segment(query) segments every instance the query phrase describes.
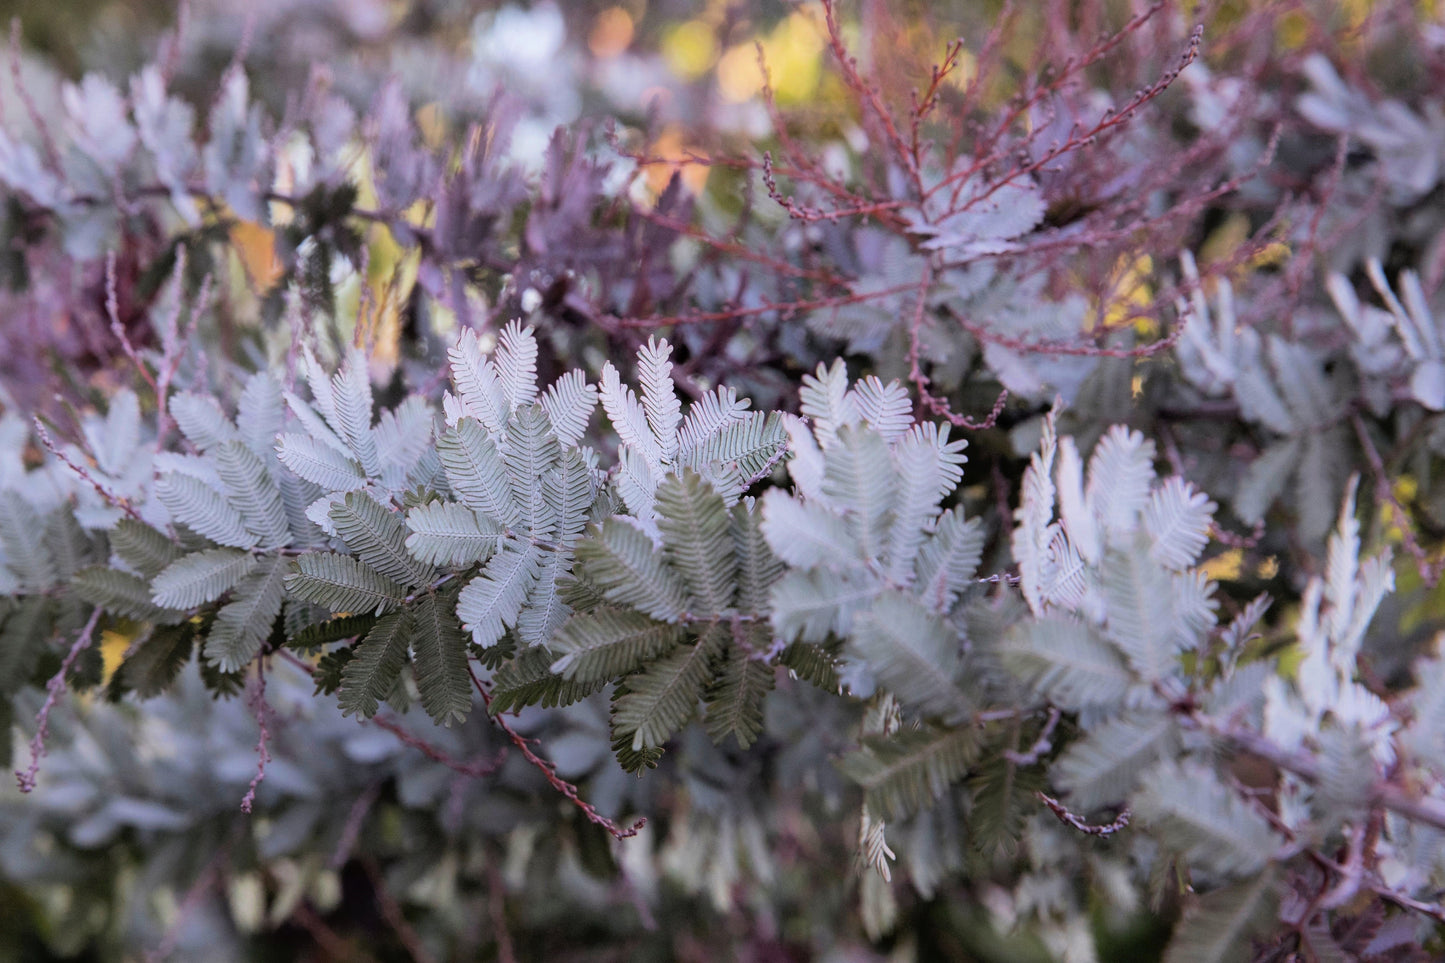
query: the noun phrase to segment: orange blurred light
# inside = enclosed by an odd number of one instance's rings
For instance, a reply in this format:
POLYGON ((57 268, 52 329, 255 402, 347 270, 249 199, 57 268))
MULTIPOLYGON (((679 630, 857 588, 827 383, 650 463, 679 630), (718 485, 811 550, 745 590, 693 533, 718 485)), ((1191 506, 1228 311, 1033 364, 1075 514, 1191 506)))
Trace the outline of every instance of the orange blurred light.
POLYGON ((614 6, 601 11, 595 20, 588 38, 588 47, 592 54, 598 58, 605 59, 620 55, 630 46, 634 36, 634 23, 631 15, 621 7, 614 6))

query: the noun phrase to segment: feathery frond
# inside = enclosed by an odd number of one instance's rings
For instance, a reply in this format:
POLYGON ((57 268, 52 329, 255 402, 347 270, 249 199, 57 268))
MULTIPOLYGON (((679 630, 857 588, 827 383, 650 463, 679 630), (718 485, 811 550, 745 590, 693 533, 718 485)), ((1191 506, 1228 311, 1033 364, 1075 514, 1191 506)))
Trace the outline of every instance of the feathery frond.
POLYGON ((323 606, 334 612, 360 613, 381 612, 401 604, 407 594, 405 587, 390 579, 353 557, 333 552, 317 552, 300 555, 296 560, 297 571, 286 576, 285 589, 297 598, 323 606))
POLYGON ((412 556, 426 564, 461 567, 485 560, 498 550, 506 535, 497 523, 462 504, 447 502, 428 502, 410 509, 405 517, 409 533, 405 540, 405 546, 412 556))
POLYGON ((411 613, 405 609, 389 613, 376 620, 364 639, 353 648, 354 656, 343 669, 338 703, 344 715, 356 714, 363 718, 371 718, 394 686, 407 661, 408 638, 411 633, 411 613))
POLYGON ((257 560, 251 553, 229 548, 218 548, 185 555, 171 564, 152 579, 151 585, 153 600, 161 607, 177 609, 190 609, 219 598, 253 570, 257 560))
POLYGON ((680 626, 656 621, 634 611, 605 608, 586 613, 575 614, 562 626, 548 646, 557 657, 550 670, 568 680, 584 683, 612 680, 628 674, 669 651, 684 639, 685 634, 680 626))
POLYGON ((844 756, 838 764, 843 773, 864 789, 866 808, 890 820, 900 820, 929 807, 966 774, 979 755, 981 743, 977 729, 967 727, 951 728, 928 726, 902 731, 888 737, 878 736, 867 738, 859 749, 844 756))

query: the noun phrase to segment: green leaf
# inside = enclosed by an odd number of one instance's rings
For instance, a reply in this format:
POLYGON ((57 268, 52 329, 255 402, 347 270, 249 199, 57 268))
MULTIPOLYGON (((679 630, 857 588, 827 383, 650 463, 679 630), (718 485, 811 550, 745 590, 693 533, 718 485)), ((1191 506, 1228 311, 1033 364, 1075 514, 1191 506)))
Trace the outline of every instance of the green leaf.
POLYGON ((411 615, 406 609, 389 613, 376 620, 363 641, 353 648, 354 656, 343 668, 338 703, 344 715, 355 713, 364 718, 371 718, 379 708, 379 703, 390 693, 407 661, 409 637, 412 631, 411 615))
POLYGON ((43 537, 43 549, 49 554, 59 582, 68 581, 81 567, 97 559, 98 553, 91 537, 79 525, 69 505, 63 505, 50 512, 46 520, 43 537))
POLYGON ((1253 958, 1252 940, 1269 932, 1277 924, 1278 896, 1274 871, 1269 869, 1254 876, 1197 898, 1186 909, 1171 938, 1163 959, 1165 963, 1230 963, 1253 958))
POLYGON ((334 612, 354 613, 381 612, 402 603, 407 594, 405 587, 382 575, 351 556, 330 552, 317 552, 300 555, 296 558, 297 571, 285 577, 286 590, 295 597, 324 606, 334 612))
MULTIPOLYGON (((915 577, 919 550, 935 521, 942 499, 956 488, 962 476, 961 466, 967 459, 960 453, 967 443, 963 441, 947 442, 947 425, 943 431, 929 423, 909 431, 893 446, 892 453, 898 480, 898 496, 887 544, 888 578, 896 585, 909 585, 915 577)), ((905 417, 911 424, 911 405, 905 417)), ((877 384, 877 379, 871 377, 867 383, 877 384)))
POLYGON ((731 508, 729 520, 729 529, 737 562, 737 572, 735 605, 739 612, 767 615, 771 608, 771 588, 782 576, 784 569, 783 563, 770 548, 761 529, 761 514, 750 499, 745 499, 731 508))
POLYGON ((631 672, 671 650, 685 638, 685 632, 680 626, 656 621, 634 611, 605 608, 590 613, 575 614, 565 623, 548 645, 557 657, 550 670, 569 680, 584 682, 612 680, 631 672))
POLYGON ((406 529, 402 518, 379 504, 366 492, 347 492, 342 502, 333 504, 328 513, 338 533, 353 553, 373 569, 403 585, 424 587, 437 575, 435 568, 414 558, 406 549, 406 529))
POLYGON ((405 547, 414 557, 427 564, 460 567, 484 561, 497 551, 505 538, 505 533, 497 523, 462 504, 447 502, 428 502, 410 509, 405 521, 410 532, 405 541, 405 547))
POLYGON ((795 642, 785 647, 778 657, 778 664, 789 669, 799 678, 827 692, 836 693, 840 691, 841 683, 834 658, 824 646, 805 642, 795 642))
POLYGON ((656 492, 657 525, 663 536, 663 554, 670 567, 681 575, 691 600, 690 612, 696 616, 711 617, 730 609, 736 576, 736 558, 728 527, 728 514, 723 500, 699 474, 686 469, 682 475, 672 475, 663 480, 656 492))
POLYGON ((295 633, 286 642, 287 647, 305 651, 314 650, 331 643, 360 637, 366 635, 379 619, 373 614, 364 614, 331 619, 310 625, 295 633))
POLYGON ((609 600, 621 605, 634 607, 655 618, 665 621, 675 620, 686 609, 686 595, 682 582, 667 565, 647 535, 626 521, 614 518, 606 521, 588 537, 577 544, 576 555, 581 574, 598 588, 609 600))
POLYGON ((1195 563, 1208 540, 1210 526, 1217 504, 1179 477, 1171 477, 1159 488, 1154 491, 1144 509, 1144 528, 1151 538, 1150 556, 1153 561, 1176 571, 1182 571, 1195 563))
POLYGON ((989 857, 1016 856, 1028 817, 1038 811, 1039 805, 1035 795, 1043 786, 1043 773, 1037 768, 1022 768, 1007 758, 996 747, 992 753, 984 752, 975 774, 967 782, 973 796, 968 828, 971 832, 971 842, 977 851, 989 857))
POLYGON ((845 755, 838 763, 840 770, 865 790, 865 804, 870 811, 889 820, 902 819, 931 806, 956 782, 963 778, 978 758, 981 745, 978 729, 970 728, 929 727, 905 730, 890 736, 876 736, 865 739, 861 748, 845 755))
POLYGON ((944 718, 959 718, 971 709, 971 701, 954 682, 960 659, 960 640, 940 619, 909 596, 889 592, 879 596, 869 609, 856 617, 845 650, 849 656, 861 659, 882 686, 892 692, 903 703, 926 715, 944 718))
POLYGON ((208 635, 204 651, 206 659, 224 672, 234 672, 246 666, 256 656, 271 633, 285 598, 285 580, 290 578, 288 561, 278 555, 263 559, 256 571, 237 587, 232 600, 219 610, 208 635))
POLYGON ((1085 811, 1125 801, 1132 793, 1142 772, 1162 755, 1171 751, 1179 742, 1179 733, 1172 717, 1164 712, 1137 711, 1128 713, 1107 721, 1096 727, 1083 738, 1073 742, 1051 768, 1051 779, 1067 795, 1074 809, 1085 811))
POLYGON ((1184 855, 1192 866, 1221 877, 1242 877, 1261 871, 1284 842, 1261 814, 1231 789, 1222 784, 1213 769, 1197 761, 1165 759, 1141 777, 1142 787, 1133 800, 1136 814, 1155 830, 1162 845, 1184 855))
POLYGON ((452 611, 457 605, 448 593, 426 595, 412 611, 414 673, 423 707, 436 723, 448 726, 464 720, 472 705, 472 686, 468 663, 466 636, 452 611))
POLYGON ((191 656, 199 627, 189 621, 179 625, 158 627, 132 646, 117 671, 117 676, 125 688, 144 699, 161 695, 169 689, 191 656))
POLYGON ((158 606, 176 609, 191 609, 218 598, 250 573, 257 562, 251 553, 229 548, 217 548, 190 554, 179 558, 156 576, 151 583, 152 598, 158 606))
POLYGON ((494 675, 490 713, 494 715, 531 705, 540 705, 547 708, 570 705, 601 689, 607 682, 603 679, 586 682, 569 680, 553 673, 550 668, 556 657, 547 647, 537 646, 525 649, 514 659, 499 668, 494 675))
POLYGON ((52 634, 58 602, 47 596, 30 596, 21 599, 5 600, 2 604, 3 622, 0 622, 0 705, 8 704, 8 697, 30 683, 36 664, 52 634))
POLYGON ((490 435, 474 418, 464 418, 437 440, 437 451, 450 487, 462 503, 508 527, 521 524, 521 511, 512 494, 506 467, 490 435))
POLYGON ((238 440, 223 443, 214 450, 214 456, 228 502, 239 511, 244 525, 259 538, 262 548, 274 548, 289 544, 291 535, 279 489, 264 463, 242 442, 238 440))
POLYGON ((741 749, 747 749, 757 738, 764 726, 763 701, 775 685, 775 670, 771 665, 754 657, 752 652, 735 644, 729 644, 725 658, 705 696, 704 727, 714 742, 720 744, 731 734, 741 749))
POLYGON ((183 554, 183 549, 162 532, 144 523, 129 517, 122 517, 109 533, 110 548, 118 558, 148 581, 152 578, 183 554))
POLYGON ((103 607, 108 613, 137 620, 169 624, 180 622, 187 617, 184 611, 162 608, 154 603, 149 583, 137 576, 101 565, 81 569, 71 582, 71 590, 85 602, 103 607))
POLYGON ((629 745, 635 751, 660 747, 693 717, 712 672, 712 663, 725 643, 725 631, 716 627, 706 633, 696 644, 650 664, 640 672, 627 678, 616 690, 613 701, 612 726, 614 738, 619 741, 630 735, 629 745))
POLYGON ((456 614, 470 632, 475 643, 485 648, 499 641, 507 628, 515 626, 517 618, 536 580, 539 559, 536 547, 506 542, 487 562, 478 576, 470 581, 460 593, 456 614))
POLYGON ((1001 651, 1002 660, 1009 669, 1059 707, 1069 711, 1116 706, 1123 700, 1134 680, 1117 651, 1087 624, 1058 614, 1039 619, 1032 619, 1016 624, 1006 634, 1001 651))

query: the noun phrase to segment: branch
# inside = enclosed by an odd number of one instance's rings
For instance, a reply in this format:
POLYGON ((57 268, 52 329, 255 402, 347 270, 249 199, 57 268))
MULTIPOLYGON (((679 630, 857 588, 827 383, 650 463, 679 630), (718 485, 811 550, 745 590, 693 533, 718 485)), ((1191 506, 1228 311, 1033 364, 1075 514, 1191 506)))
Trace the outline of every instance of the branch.
POLYGON ((35 789, 41 758, 46 754, 45 741, 47 737, 49 716, 66 686, 66 678, 80 654, 91 646, 95 629, 103 608, 97 605, 63 660, 59 669, 46 685, 47 696, 36 717, 37 730, 30 743, 31 763, 25 771, 15 771, 21 793, 30 793, 35 789))

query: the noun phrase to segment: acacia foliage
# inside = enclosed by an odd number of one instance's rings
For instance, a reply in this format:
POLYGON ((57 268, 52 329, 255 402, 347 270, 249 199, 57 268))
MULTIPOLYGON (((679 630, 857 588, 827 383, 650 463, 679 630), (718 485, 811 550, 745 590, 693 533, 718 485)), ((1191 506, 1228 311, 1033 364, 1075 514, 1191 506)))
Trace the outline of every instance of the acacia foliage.
MULTIPOLYGON (((536 180, 510 162, 500 113, 444 150, 431 146, 394 85, 360 119, 321 86, 274 128, 233 67, 204 126, 150 67, 123 94, 95 76, 73 89, 61 139, 5 129, 0 177, 29 225, 36 270, 10 295, 36 312, 69 270, 103 276, 105 334, 135 380, 66 427, 7 415, 0 454, 1 714, 35 735, 13 761, 35 797, 6 805, 4 872, 34 887, 48 879, 30 828, 41 823, 65 840, 55 885, 109 889, 118 908, 134 882, 95 854, 123 847, 147 882, 206 896, 228 875, 228 913, 252 930, 303 918, 354 855, 381 901, 397 888, 424 931, 390 920, 407 953, 460 946, 447 893, 476 885, 535 929, 592 903, 575 887, 575 861, 632 887, 641 916, 671 907, 657 871, 726 912, 789 912, 778 878, 804 864, 822 893, 840 893, 825 852, 789 863, 772 849, 800 812, 857 861, 857 926, 869 941, 926 939, 929 900, 967 896, 991 922, 1059 959, 1099 958, 1090 912, 1171 908, 1167 960, 1425 958, 1438 939, 1442 778, 1433 587, 1442 566, 1434 532, 1441 385, 1439 173, 1399 145, 1430 148, 1439 117, 1407 84, 1398 99, 1349 87, 1321 52, 1300 52, 1288 65, 1199 63, 1197 34, 1160 64, 1141 40, 1165 21, 1155 8, 1002 106, 944 84, 956 46, 910 112, 896 112, 846 55, 836 67, 875 153, 856 151, 841 174, 780 136, 777 157, 740 162, 757 196, 727 232, 716 192, 690 197, 679 177, 654 198, 609 186, 605 168, 651 162, 621 139, 593 151, 559 133, 536 180), (412 309, 455 322, 457 333, 400 338, 402 377, 389 385, 380 308, 343 302, 338 277, 362 289, 376 229, 416 255, 412 309), (257 298, 210 303, 217 264, 247 224, 272 229, 279 266, 257 298), (104 251, 140 225, 168 246, 146 269, 163 298, 155 312, 120 304, 130 266, 104 251), (1126 69, 1155 72, 1096 121, 1076 87, 1118 47, 1126 69), (253 311, 254 372, 240 373, 215 352, 235 308, 253 311), (1206 254, 1203 223, 1239 215, 1255 233, 1231 254, 1206 254), (1284 139, 1313 193, 1281 190, 1271 150, 1284 139), (96 687, 114 704, 64 720, 65 690, 96 687), (238 798, 269 820, 217 835, 238 798), (1296 86, 1285 107, 1256 95, 1275 70, 1296 86), (1136 177, 1127 187, 1099 167, 1101 145, 1136 177), (149 759, 150 722, 182 748, 149 759), (214 759, 186 732, 225 727, 214 759), (616 836, 615 863, 597 859, 594 832, 616 836), (986 420, 957 414, 1005 391, 986 420), (97 739, 126 762, 91 766, 97 739), (455 844, 405 844, 440 827, 455 844), (1415 610, 1390 608, 1397 581, 1415 610)), ((197 939, 206 923, 138 915, 117 927, 122 945, 197 939)), ((835 8, 823 6, 822 40, 845 54, 835 8)), ((1439 51, 1409 48, 1431 70, 1439 51)))

